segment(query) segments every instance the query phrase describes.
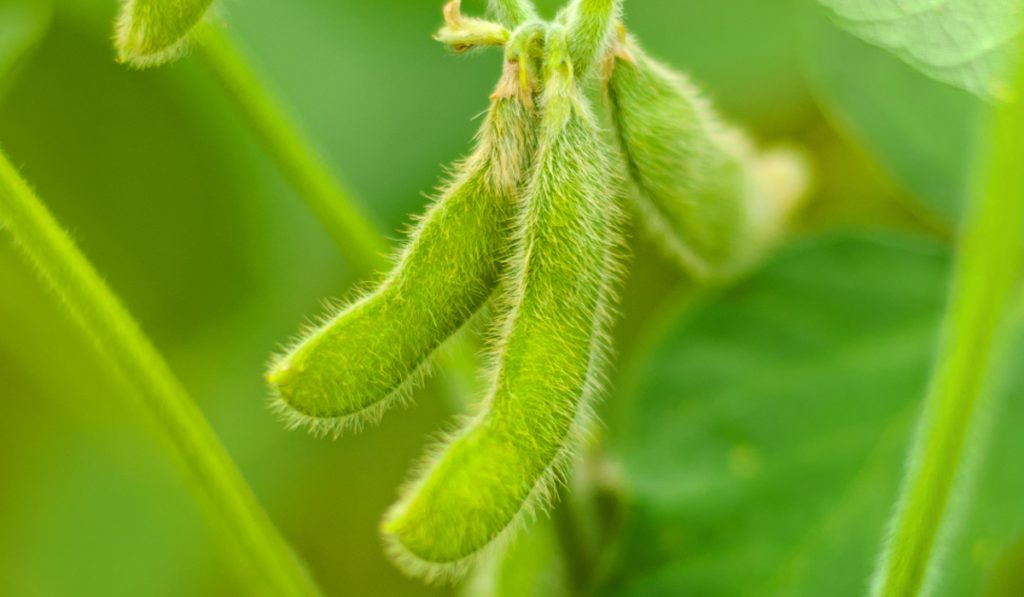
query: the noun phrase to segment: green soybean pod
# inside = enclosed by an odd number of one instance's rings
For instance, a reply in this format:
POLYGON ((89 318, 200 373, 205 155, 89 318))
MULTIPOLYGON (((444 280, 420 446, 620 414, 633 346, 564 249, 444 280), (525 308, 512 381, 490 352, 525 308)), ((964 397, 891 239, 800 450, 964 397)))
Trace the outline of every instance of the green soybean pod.
POLYGON ((577 78, 581 80, 588 79, 612 40, 616 24, 621 16, 622 8, 622 0, 573 0, 559 16, 559 20, 568 28, 570 55, 577 78))
POLYGON ((488 5, 490 10, 501 23, 509 27, 515 28, 530 21, 536 20, 538 16, 532 0, 489 0, 488 5))
POLYGON ((431 354, 484 304, 496 287, 523 172, 535 144, 537 118, 529 104, 531 92, 520 87, 519 64, 508 61, 474 151, 457 169, 457 174, 413 231, 392 272, 374 290, 338 312, 275 361, 266 375, 274 394, 274 406, 290 426, 306 426, 316 433, 335 433, 378 419, 388 407, 408 396, 410 386, 424 368, 431 354))
POLYGON ((632 38, 622 35, 610 55, 605 89, 619 143, 628 171, 630 196, 645 228, 656 236, 671 257, 698 278, 728 277, 754 259, 781 229, 784 220, 807 191, 807 166, 798 154, 781 148, 760 155, 741 132, 722 123, 708 102, 686 78, 647 56, 632 38))
POLYGON ((381 528, 396 563, 407 572, 433 582, 458 578, 486 548, 501 546, 528 514, 547 507, 585 427, 607 346, 606 330, 612 296, 619 222, 606 154, 593 116, 574 79, 563 29, 554 26, 548 35, 542 103, 543 116, 537 155, 519 219, 516 247, 503 283, 506 302, 498 329, 490 389, 478 414, 447 442, 387 514, 381 528))

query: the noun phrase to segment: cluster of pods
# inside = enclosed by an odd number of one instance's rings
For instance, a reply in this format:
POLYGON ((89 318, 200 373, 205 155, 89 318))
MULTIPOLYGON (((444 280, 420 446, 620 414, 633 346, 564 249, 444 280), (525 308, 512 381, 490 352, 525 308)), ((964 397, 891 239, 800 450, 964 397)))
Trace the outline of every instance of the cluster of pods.
POLYGON ((463 17, 455 0, 446 8, 446 24, 437 37, 456 50, 495 45, 505 48, 504 68, 472 153, 455 167, 455 175, 413 230, 392 271, 372 290, 338 311, 274 361, 268 375, 277 407, 290 424, 333 433, 374 420, 405 398, 437 349, 486 305, 494 314, 488 387, 476 413, 437 447, 381 523, 385 541, 400 567, 429 581, 460 577, 481 552, 509 537, 527 514, 547 507, 585 430, 609 349, 608 330, 615 301, 625 213, 634 214, 670 255, 697 278, 731 276, 769 247, 804 190, 803 164, 795 155, 781 151, 758 152, 740 133, 723 125, 687 80, 647 57, 621 24, 620 0, 574 0, 551 23, 496 2, 498 23, 463 17), (589 96, 601 95, 597 111, 589 96))

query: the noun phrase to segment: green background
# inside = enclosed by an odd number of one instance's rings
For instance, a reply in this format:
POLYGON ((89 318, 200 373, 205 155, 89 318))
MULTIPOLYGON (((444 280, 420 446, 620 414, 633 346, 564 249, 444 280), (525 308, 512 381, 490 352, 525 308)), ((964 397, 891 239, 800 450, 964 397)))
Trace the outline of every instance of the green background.
MULTIPOLYGON (((623 503, 595 567, 595 592, 612 595, 850 595, 863 593, 896 491, 917 404, 923 395, 949 271, 949 239, 962 208, 980 104, 966 93, 943 86, 835 28, 810 3, 797 0, 627 0, 627 22, 651 53, 692 74, 724 114, 763 140, 805 144, 818 169, 814 197, 797 225, 796 239, 749 279, 713 294, 698 292, 643 239, 635 237, 616 335, 617 360, 596 452, 614 469, 623 503)), ((0 144, 142 324, 200 405, 267 509, 330 595, 418 595, 447 593, 402 577, 384 558, 376 527, 408 469, 453 411, 437 392, 421 392, 415 406, 389 414, 380 426, 331 442, 284 430, 266 408, 261 372, 269 357, 331 298, 351 296, 352 276, 328 237, 274 167, 200 61, 189 59, 158 70, 134 72, 114 64, 110 40, 116 5, 112 0, 59 0, 36 51, 0 82, 0 144)), ((137 413, 5 238, 0 246, 0 594, 22 596, 231 595, 238 587, 216 538, 137 413)), ((441 180, 445 165, 466 152, 501 66, 498 53, 453 57, 429 37, 441 22, 439 0, 303 0, 260 2, 238 0, 219 5, 223 21, 382 231, 395 242, 441 180)), ((1017 380, 1009 375, 991 390, 992 447, 976 451, 974 506, 950 535, 943 595, 1013 594, 1024 557, 1024 474, 1011 455, 1024 453, 1012 425, 1024 421, 1017 380)), ((549 526, 542 523, 491 578, 501 595, 557 594, 563 573, 549 526)), ((0 0, 0 54, 17 44, 15 15, 46 8, 39 0, 0 0)), ((466 13, 482 12, 482 1, 465 1, 466 13)))

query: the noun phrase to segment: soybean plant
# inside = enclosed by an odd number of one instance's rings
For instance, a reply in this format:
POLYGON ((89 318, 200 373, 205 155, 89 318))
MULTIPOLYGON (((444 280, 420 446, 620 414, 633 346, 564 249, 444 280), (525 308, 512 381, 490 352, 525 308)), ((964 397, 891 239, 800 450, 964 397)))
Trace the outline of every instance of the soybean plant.
POLYGON ((620 24, 621 0, 575 0, 551 23, 541 22, 527 1, 493 0, 492 6, 501 23, 462 16, 458 0, 445 7, 445 25, 435 37, 457 52, 504 45, 504 69, 473 154, 456 168, 456 176, 412 232, 391 273, 370 292, 326 319, 274 362, 267 376, 286 423, 334 433, 379 417, 389 406, 404 399, 435 351, 489 300, 498 314, 491 330, 489 386, 476 412, 434 450, 383 520, 382 529, 389 552, 404 571, 432 582, 458 579, 483 552, 511 538, 526 516, 548 509, 587 428, 610 348, 608 338, 622 249, 623 200, 628 199, 686 269, 703 277, 729 275, 765 251, 804 192, 804 164, 789 154, 761 154, 739 133, 722 125, 709 107, 682 79, 645 56, 620 24), (604 108, 618 135, 605 135, 586 93, 595 78, 605 90, 604 108))
POLYGON ((491 387, 480 413, 458 432, 388 514, 383 529, 400 566, 430 579, 460 574, 473 555, 496 540, 509 536, 524 513, 550 502, 555 479, 559 478, 583 428, 604 357, 619 214, 612 191, 608 159, 602 154, 597 124, 573 76, 564 29, 557 26, 548 31, 542 103, 544 113, 535 167, 527 184, 515 229, 515 246, 503 283, 503 303, 491 387))

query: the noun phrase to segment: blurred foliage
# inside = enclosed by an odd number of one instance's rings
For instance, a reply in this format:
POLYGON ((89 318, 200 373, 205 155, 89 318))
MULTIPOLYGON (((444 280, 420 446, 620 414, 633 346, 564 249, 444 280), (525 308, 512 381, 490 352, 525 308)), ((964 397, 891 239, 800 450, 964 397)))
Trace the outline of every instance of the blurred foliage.
POLYGON ((886 49, 932 78, 986 97, 1007 97, 1010 86, 1005 78, 1014 53, 1014 41, 1019 33, 1023 6, 1019 0, 876 0, 869 2, 858 0, 818 0, 834 11, 835 20, 845 28, 867 41, 886 49))
MULTIPOLYGON (((620 570, 624 594, 654 594, 673 585, 699 595, 775 594, 780 576, 828 570, 824 591, 853 595, 870 572, 878 537, 877 529, 866 530, 866 558, 846 558, 843 571, 816 563, 801 565, 807 554, 824 555, 806 544, 836 531, 833 525, 853 523, 855 531, 868 529, 857 518, 842 520, 848 509, 835 507, 861 467, 870 483, 881 476, 868 468, 874 446, 887 438, 898 463, 914 405, 927 378, 929 347, 941 310, 945 264, 933 247, 904 247, 857 239, 827 238, 792 247, 756 275, 676 321, 649 355, 642 355, 632 413, 625 417, 613 440, 627 469, 635 508, 622 549, 620 570), (855 583, 839 591, 835 582, 855 583), (899 290, 891 286, 894 278, 903 280, 899 290)), ((842 547, 853 550, 857 533, 846 532, 842 547)), ((875 495, 886 512, 893 496, 875 495)), ((890 488, 900 472, 882 477, 890 488)))
MULTIPOLYGON (((954 223, 968 170, 977 101, 925 77, 896 58, 844 34, 801 0, 628 0, 627 21, 654 55, 691 73, 726 115, 766 140, 788 139, 805 144, 819 165, 818 195, 798 228, 815 237, 825 228, 888 229, 887 235, 803 240, 737 287, 714 296, 699 294, 641 238, 634 245, 615 340, 621 359, 602 413, 610 457, 624 466, 629 508, 620 543, 599 559, 607 594, 665 594, 683 586, 703 594, 837 594, 819 588, 838 577, 858 592, 865 582, 897 484, 916 402, 921 399, 948 262, 941 242, 954 223)), ((110 40, 115 0, 57 0, 51 26, 35 52, 0 85, 0 142, 149 333, 200 404, 279 526, 302 554, 328 594, 422 595, 447 593, 404 578, 385 560, 375 527, 432 430, 443 427, 450 405, 426 399, 373 428, 331 443, 284 431, 264 407, 263 366, 269 354, 329 297, 346 296, 353 281, 343 258, 283 180, 198 60, 138 73, 115 65, 110 40)), ((4 238, 0 243, 0 394, 8 407, 0 429, 0 595, 230 595, 237 589, 203 519, 115 386, 4 238)), ((441 178, 442 166, 466 151, 499 69, 497 53, 454 58, 429 38, 440 22, 440 1, 297 0, 223 3, 224 20, 376 222, 395 239, 441 178)), ((1006 472, 1022 449, 1011 430, 1023 407, 1006 400, 990 458, 977 471, 982 508, 973 508, 950 549, 950 595, 971 595, 998 561, 990 586, 1011 586, 1024 524, 1010 506, 1023 482, 1006 472)), ((501 562, 497 594, 553 594, 562 565, 543 556, 559 549, 553 528, 544 521, 501 562)), ((0 19, 0 60, 37 34, 0 19)), ((24 6, 45 6, 34 0, 0 0, 0 16, 24 6)), ((465 0, 466 13, 481 13, 483 0, 465 0)), ((562 3, 544 0, 547 15, 562 3)))
MULTIPOLYGON (((864 593, 899 486, 907 445, 926 384, 944 299, 949 253, 934 244, 893 238, 840 235, 805 241, 785 251, 758 273, 720 296, 708 297, 679 317, 649 353, 636 355, 636 380, 622 389, 632 395, 632 408, 612 432, 612 448, 627 470, 631 516, 624 531, 608 595, 855 595, 864 593)), ((953 533, 939 595, 979 595, 987 574, 1024 529, 1024 517, 1013 504, 1024 491, 1024 474, 1012 462, 1024 447, 1024 438, 1014 431, 1024 411, 1018 400, 1003 403, 989 459, 974 474, 978 485, 966 518, 953 533)), ((1016 372, 996 392, 1020 396, 1024 377, 1016 372)))
POLYGON ((970 94, 916 74, 912 68, 884 50, 872 46, 839 29, 819 10, 808 10, 806 16, 806 50, 803 55, 809 82, 829 115, 882 160, 890 173, 909 191, 945 220, 954 220, 959 216, 963 196, 967 189, 978 119, 983 103, 970 94))

